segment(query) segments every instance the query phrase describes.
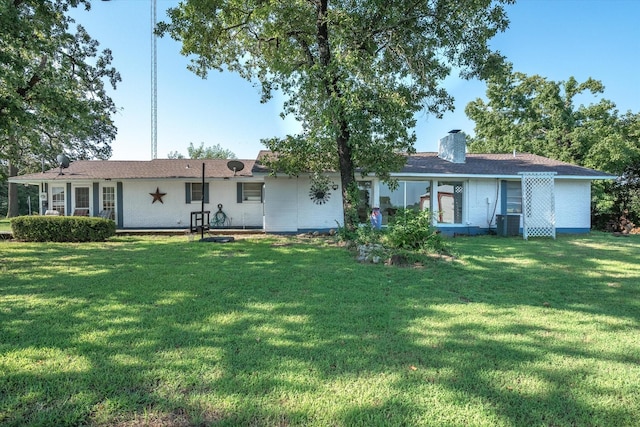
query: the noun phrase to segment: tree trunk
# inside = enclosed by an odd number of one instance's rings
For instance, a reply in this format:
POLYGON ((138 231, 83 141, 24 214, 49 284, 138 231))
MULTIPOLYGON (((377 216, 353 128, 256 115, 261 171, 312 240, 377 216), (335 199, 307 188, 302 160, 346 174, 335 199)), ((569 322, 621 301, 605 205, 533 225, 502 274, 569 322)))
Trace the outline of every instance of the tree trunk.
POLYGON ((336 141, 337 145, 338 156, 342 188, 343 212, 344 226, 349 231, 355 230, 357 223, 357 199, 355 198, 357 194, 357 190, 355 178, 355 174, 350 146, 349 145, 349 133, 346 122, 342 119, 341 124, 341 132, 336 141))
MULTIPOLYGON (((8 203, 7 218, 15 217, 19 215, 18 191, 18 187, 16 183, 8 183, 8 203)), ((9 160, 8 167, 9 177, 17 176, 18 170, 16 166, 9 160)))
MULTIPOLYGON (((349 145, 350 133, 341 106, 334 113, 333 123, 339 131, 336 140, 336 148, 338 156, 342 188, 343 212, 344 226, 349 231, 353 231, 357 225, 357 216, 355 210, 357 188, 355 188, 355 175, 351 149, 349 145)), ((317 4, 317 17, 316 21, 317 29, 317 40, 319 51, 319 62, 325 73, 323 80, 328 99, 342 99, 342 93, 338 85, 338 76, 326 72, 330 69, 331 59, 331 52, 329 40, 329 31, 327 23, 328 0, 319 0, 317 4)))
MULTIPOLYGON (((350 133, 347 122, 344 118, 343 110, 339 107, 334 120, 340 132, 336 138, 336 144, 339 168, 341 177, 343 206, 343 213, 344 227, 349 231, 354 231, 358 223, 357 209, 358 197, 358 191, 355 176, 355 168, 353 163, 352 152, 350 144, 350 133)), ((338 99, 342 98, 342 94, 335 80, 328 85, 330 93, 338 99)))

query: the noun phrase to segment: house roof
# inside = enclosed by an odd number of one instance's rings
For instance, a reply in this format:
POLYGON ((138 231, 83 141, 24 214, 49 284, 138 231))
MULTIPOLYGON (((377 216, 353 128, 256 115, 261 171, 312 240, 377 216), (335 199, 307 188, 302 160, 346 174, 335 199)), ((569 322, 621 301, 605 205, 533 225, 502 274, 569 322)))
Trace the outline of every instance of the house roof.
POLYGON ((233 160, 237 162, 241 162, 244 166, 242 170, 234 172, 228 165, 231 161, 222 159, 208 159, 204 160, 184 159, 156 159, 148 161, 89 160, 72 161, 68 168, 62 170, 63 175, 59 174, 60 170, 55 168, 42 173, 37 173, 14 177, 11 181, 51 181, 119 179, 164 179, 168 178, 183 179, 187 178, 196 180, 202 177, 202 165, 205 164, 205 178, 251 177, 255 160, 233 160))
MULTIPOLYGON (((90 160, 71 162, 68 168, 62 170, 63 174, 59 174, 59 169, 55 168, 45 172, 25 175, 10 178, 11 182, 33 183, 43 181, 93 180, 116 179, 201 179, 203 162, 205 166, 205 179, 241 177, 249 177, 270 172, 259 161, 271 152, 261 150, 257 160, 236 160, 244 165, 241 171, 234 172, 229 166, 230 161, 222 159, 199 160, 189 159, 156 159, 148 161, 90 160)), ((444 175, 462 177, 490 177, 501 178, 516 177, 523 172, 555 172, 557 177, 581 179, 610 179, 615 177, 609 174, 536 155, 523 153, 511 154, 467 154, 465 163, 452 163, 442 159, 434 152, 423 152, 408 156, 406 164, 402 171, 392 174, 396 176, 416 175, 437 176, 444 175)))
MULTIPOLYGON (((396 177, 417 174, 431 176, 450 175, 464 177, 496 177, 500 178, 517 177, 519 173, 536 172, 555 172, 557 177, 566 177, 584 179, 612 179, 616 176, 599 171, 527 153, 505 154, 466 154, 466 163, 453 163, 439 157, 437 152, 420 152, 407 157, 407 162, 402 170, 391 175, 396 177)), ((261 163, 261 159, 272 153, 263 149, 259 154, 253 172, 269 172, 261 163)))
POLYGON ((447 175, 468 176, 507 177, 517 177, 519 173, 536 172, 555 172, 557 176, 587 179, 608 179, 615 178, 615 176, 599 171, 527 153, 505 154, 466 154, 465 163, 453 163, 439 158, 437 153, 433 152, 415 153, 408 157, 407 163, 401 172, 393 175, 408 174, 447 175))

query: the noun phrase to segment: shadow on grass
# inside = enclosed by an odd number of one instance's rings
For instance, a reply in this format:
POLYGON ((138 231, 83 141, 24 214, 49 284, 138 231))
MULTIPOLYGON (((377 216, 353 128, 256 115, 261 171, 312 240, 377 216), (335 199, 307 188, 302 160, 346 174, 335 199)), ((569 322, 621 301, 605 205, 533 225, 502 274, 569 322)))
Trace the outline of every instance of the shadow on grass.
POLYGON ((470 258, 469 268, 460 276, 465 288, 481 289, 476 301, 505 304, 513 303, 581 311, 597 315, 608 315, 620 318, 624 317, 636 323, 640 322, 640 301, 637 297, 639 289, 636 285, 640 276, 640 242, 637 238, 623 239, 597 234, 591 237, 561 238, 557 240, 539 239, 527 242, 511 239, 480 238, 467 240, 473 247, 473 254, 470 258))
POLYGON ((586 238, 567 241, 521 242, 491 239, 470 239, 461 244, 468 253, 459 264, 435 263, 423 269, 401 269, 356 264, 344 250, 307 244, 273 245, 269 240, 236 242, 228 245, 189 244, 177 239, 116 241, 103 245, 22 245, 0 247, 0 350, 1 388, 0 423, 8 425, 396 425, 629 425, 637 418, 639 401, 632 382, 639 380, 638 299, 637 241, 602 250, 599 241, 586 238), (606 268, 613 260, 629 267, 624 273, 606 268))

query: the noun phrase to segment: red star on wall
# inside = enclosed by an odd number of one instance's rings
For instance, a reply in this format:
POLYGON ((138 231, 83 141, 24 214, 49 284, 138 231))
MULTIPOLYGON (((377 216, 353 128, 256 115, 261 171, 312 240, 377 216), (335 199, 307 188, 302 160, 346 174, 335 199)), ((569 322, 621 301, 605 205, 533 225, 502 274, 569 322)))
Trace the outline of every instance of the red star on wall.
POLYGON ((160 192, 158 186, 155 193, 149 193, 153 198, 152 204, 158 201, 163 204, 163 202, 162 197, 168 193, 162 193, 160 192))

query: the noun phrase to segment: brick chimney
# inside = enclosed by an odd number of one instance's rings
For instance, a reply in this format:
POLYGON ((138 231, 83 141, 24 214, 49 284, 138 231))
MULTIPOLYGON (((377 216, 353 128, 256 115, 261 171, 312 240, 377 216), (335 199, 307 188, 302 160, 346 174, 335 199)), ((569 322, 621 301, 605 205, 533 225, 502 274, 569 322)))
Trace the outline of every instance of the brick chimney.
POLYGON ((439 140, 439 144, 438 157, 453 163, 465 163, 466 159, 466 139, 464 133, 460 132, 460 130, 451 130, 446 137, 439 140))

